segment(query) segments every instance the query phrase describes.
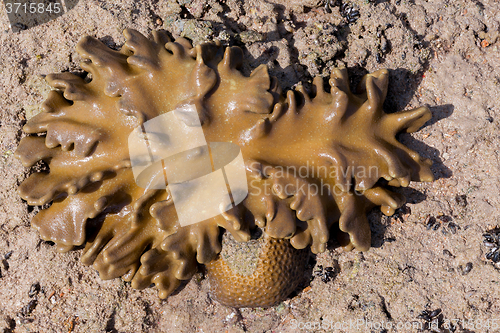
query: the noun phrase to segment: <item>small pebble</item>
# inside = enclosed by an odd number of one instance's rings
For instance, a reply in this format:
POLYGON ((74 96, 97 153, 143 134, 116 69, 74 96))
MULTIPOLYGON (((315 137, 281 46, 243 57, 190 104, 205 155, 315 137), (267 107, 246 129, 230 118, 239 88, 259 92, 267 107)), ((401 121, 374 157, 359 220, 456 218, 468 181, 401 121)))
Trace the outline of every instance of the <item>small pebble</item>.
POLYGON ((322 282, 327 283, 331 281, 335 276, 334 268, 330 266, 325 268, 321 265, 318 265, 318 270, 316 270, 313 274, 313 275, 321 278, 322 282))
POLYGON ((441 309, 437 309, 435 310, 430 313, 430 317, 433 318, 437 316, 441 313, 441 309))
POLYGON ((473 266, 474 265, 470 262, 468 262, 465 267, 465 268, 462 269, 462 275, 467 275, 472 270, 473 266))
POLYGON ((456 201, 458 205, 465 208, 467 205, 468 204, 467 199, 467 195, 463 194, 464 195, 458 195, 455 197, 455 201, 456 201))
POLYGON ((483 245, 487 248, 488 252, 485 255, 486 259, 491 260, 494 264, 500 262, 500 230, 498 227, 494 229, 487 232, 483 234, 483 245))
POLYGON ((495 242, 495 240, 492 235, 486 233, 482 235, 484 236, 482 237, 484 237, 486 241, 491 242, 495 242))
POLYGON ((32 284, 30 289, 28 293, 28 296, 31 298, 35 296, 39 293, 40 289, 40 284, 37 282, 32 284))
POLYGON ((25 306, 21 309, 20 314, 23 316, 28 316, 32 313, 35 308, 37 304, 37 300, 35 299, 33 299, 25 306))
POLYGON ((389 44, 385 38, 382 38, 381 41, 381 51, 384 53, 388 53, 389 49, 389 44))
POLYGON ((452 258, 454 257, 452 253, 448 250, 446 249, 443 250, 443 255, 447 256, 451 258, 452 258))
POLYGON ((285 30, 290 33, 294 32, 294 29, 291 23, 289 22, 285 22, 284 25, 285 30))
POLYGON ((431 217, 430 215, 426 221, 426 229, 429 230, 433 227, 436 222, 436 218, 432 216, 431 217))

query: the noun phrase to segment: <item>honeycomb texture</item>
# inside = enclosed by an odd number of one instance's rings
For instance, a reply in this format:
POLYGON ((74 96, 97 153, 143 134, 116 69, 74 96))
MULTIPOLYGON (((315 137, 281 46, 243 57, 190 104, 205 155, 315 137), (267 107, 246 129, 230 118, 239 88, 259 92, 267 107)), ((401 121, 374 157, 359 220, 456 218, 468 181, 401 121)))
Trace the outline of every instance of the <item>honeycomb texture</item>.
POLYGON ((277 239, 264 235, 256 267, 252 275, 245 276, 230 266, 222 256, 218 256, 217 259, 206 265, 209 279, 212 297, 224 305, 234 307, 269 307, 275 305, 284 300, 295 290, 303 279, 305 266, 309 257, 309 249, 298 250, 293 247, 288 239, 277 239))

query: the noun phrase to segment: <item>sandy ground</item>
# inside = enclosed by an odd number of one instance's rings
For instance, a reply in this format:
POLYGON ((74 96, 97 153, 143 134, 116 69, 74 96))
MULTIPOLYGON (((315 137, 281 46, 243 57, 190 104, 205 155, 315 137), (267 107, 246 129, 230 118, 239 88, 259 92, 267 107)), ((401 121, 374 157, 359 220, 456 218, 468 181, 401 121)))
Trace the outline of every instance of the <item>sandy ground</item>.
POLYGON ((334 0, 327 9, 323 0, 236 1, 90 0, 80 2, 68 13, 47 23, 16 33, 11 32, 4 6, 0 5, 0 181, 0 332, 11 332, 378 332, 500 332, 500 269, 487 259, 482 234, 500 223, 499 175, 500 59, 500 2, 493 0, 355 0, 345 3, 359 11, 359 19, 349 24, 334 0), (223 43, 244 47, 247 61, 246 72, 262 63, 269 64, 271 74, 277 76, 285 89, 301 82, 308 86, 315 75, 326 76, 339 61, 345 63, 356 81, 367 71, 390 68, 391 83, 385 110, 391 112, 429 104, 433 119, 417 134, 400 136, 403 142, 434 162, 435 183, 415 184, 404 190, 409 202, 394 216, 388 219, 377 212, 372 213, 373 248, 366 252, 344 252, 332 243, 328 251, 311 260, 312 265, 335 268, 332 280, 325 282, 317 276, 290 299, 273 308, 236 310, 219 305, 208 297, 208 283, 200 273, 175 295, 161 302, 153 289, 137 291, 121 280, 101 281, 94 270, 79 263, 80 250, 60 255, 30 227, 30 221, 39 208, 28 207, 17 195, 17 186, 29 173, 13 155, 20 138, 22 124, 35 113, 50 89, 42 77, 51 72, 77 71, 79 58, 74 49, 77 42, 84 35, 96 36, 112 47, 123 45, 122 30, 128 26, 149 35, 153 29, 165 28, 175 36, 185 36, 198 43, 204 40, 220 39, 223 43), (438 319, 430 324, 420 315, 425 309, 438 319))

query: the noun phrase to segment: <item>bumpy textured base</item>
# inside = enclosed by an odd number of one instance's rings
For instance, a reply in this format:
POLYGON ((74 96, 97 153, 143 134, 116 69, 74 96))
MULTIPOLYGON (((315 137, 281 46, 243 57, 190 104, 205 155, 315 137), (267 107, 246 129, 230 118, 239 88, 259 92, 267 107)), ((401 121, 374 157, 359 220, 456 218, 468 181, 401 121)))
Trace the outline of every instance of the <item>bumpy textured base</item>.
POLYGON ((296 250, 287 239, 277 239, 264 235, 261 241, 257 262, 252 274, 247 274, 230 263, 231 258, 226 258, 220 255, 206 266, 210 283, 212 297, 224 305, 234 307, 269 307, 275 305, 284 300, 298 287, 304 276, 304 270, 308 260, 310 249, 296 250))

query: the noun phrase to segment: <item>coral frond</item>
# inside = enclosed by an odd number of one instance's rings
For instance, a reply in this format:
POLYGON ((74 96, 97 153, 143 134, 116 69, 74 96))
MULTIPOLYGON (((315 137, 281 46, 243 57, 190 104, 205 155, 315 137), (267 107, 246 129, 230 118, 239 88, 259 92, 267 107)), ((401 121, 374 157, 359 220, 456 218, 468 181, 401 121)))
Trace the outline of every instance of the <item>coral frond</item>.
POLYGON ((272 108, 273 104, 275 98, 271 92, 271 79, 269 76, 267 66, 261 65, 254 70, 249 77, 244 76, 238 69, 241 65, 243 56, 241 49, 234 47, 226 48, 223 59, 219 64, 217 68, 219 76, 219 86, 210 99, 214 107, 211 111, 212 117, 216 119, 240 115, 245 112, 249 112, 257 114, 269 114, 272 108), (226 93, 231 93, 231 98, 228 99, 226 93))
POLYGON ((414 132, 421 128, 427 121, 431 119, 432 115, 428 107, 424 106, 415 109, 388 114, 384 119, 383 125, 387 130, 391 130, 394 134, 404 131, 408 133, 414 132))
POLYGON ((121 52, 127 54, 131 54, 127 59, 128 63, 141 69, 151 71, 160 69, 161 63, 160 58, 161 52, 164 48, 165 43, 161 44, 157 44, 156 42, 152 42, 137 31, 132 29, 124 29, 124 35, 127 41, 122 47, 121 52))
POLYGON ((25 137, 21 139, 19 146, 15 153, 16 158, 18 158, 25 167, 30 167, 39 161, 49 161, 56 152, 52 150, 45 145, 45 137, 40 137, 31 136, 29 137, 25 137))
POLYGON ((51 113, 72 105, 72 103, 65 98, 64 97, 60 91, 55 90, 51 90, 48 95, 45 101, 41 104, 41 108, 43 112, 51 113))
POLYGON ((19 186, 19 195, 31 205, 43 205, 48 203, 56 198, 60 194, 66 193, 70 195, 76 194, 80 189, 93 182, 98 181, 102 178, 103 172, 99 171, 93 173, 88 173, 80 178, 70 176, 64 173, 52 172, 39 172, 31 175, 19 186))
POLYGON ((331 90, 332 94, 336 94, 343 93, 348 95, 351 94, 348 75, 347 68, 343 67, 339 67, 332 70, 329 82, 331 86, 331 90))
MULTIPOLYGON (((94 77, 94 81, 99 81, 100 78, 104 76, 118 76, 116 75, 126 76, 127 68, 127 55, 111 49, 95 38, 87 36, 85 37, 77 44, 76 49, 85 61, 80 64, 84 70, 91 73, 94 77)), ((105 90, 109 96, 114 96, 117 92, 113 93, 113 87, 107 85, 105 90)))
POLYGON ((382 69, 372 73, 368 74, 364 76, 358 86, 357 93, 361 95, 365 94, 369 105, 373 110, 372 112, 376 114, 378 110, 381 111, 382 105, 386 97, 388 89, 389 77, 389 73, 387 69, 382 69))
POLYGON ((62 91, 66 99, 73 101, 84 100, 93 93, 89 90, 85 81, 80 77, 70 73, 61 73, 59 74, 50 74, 46 76, 47 82, 53 87, 62 91))
POLYGON ((107 208, 120 203, 125 198, 125 183, 123 180, 128 176, 125 171, 120 171, 119 175, 101 184, 94 184, 92 188, 84 189, 78 193, 55 201, 49 208, 41 211, 33 218, 32 224, 40 233, 42 239, 54 242, 58 245, 77 246, 84 244, 87 235, 85 228, 88 219, 93 219, 107 208))

